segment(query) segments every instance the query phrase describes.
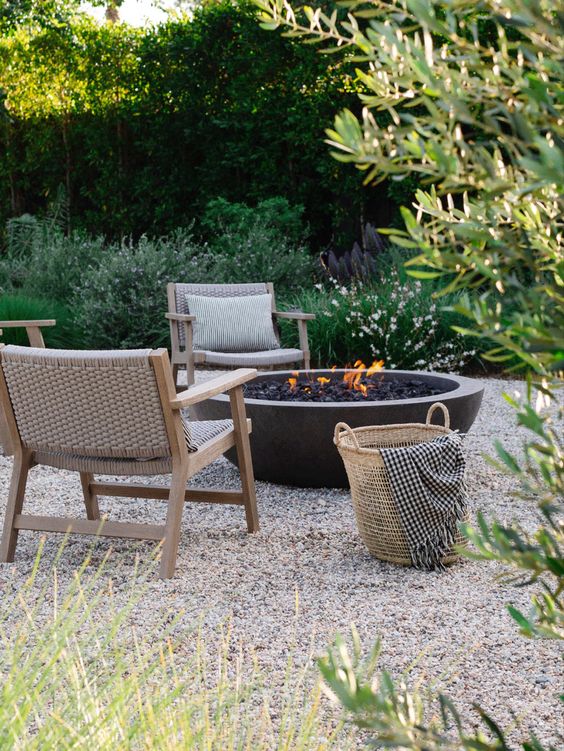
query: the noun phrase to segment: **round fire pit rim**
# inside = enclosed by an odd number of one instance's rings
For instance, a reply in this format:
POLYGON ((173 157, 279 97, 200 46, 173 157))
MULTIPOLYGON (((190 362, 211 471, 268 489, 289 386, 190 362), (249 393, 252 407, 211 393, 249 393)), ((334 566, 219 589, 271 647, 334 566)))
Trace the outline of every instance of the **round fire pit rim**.
MULTIPOLYGON (((387 370, 408 379, 419 377, 449 383, 452 390, 424 397, 375 401, 370 400, 318 402, 312 401, 285 401, 245 398, 246 411, 253 427, 250 437, 255 479, 268 482, 303 488, 320 487, 343 488, 349 486, 344 466, 333 443, 334 429, 337 422, 347 422, 352 428, 369 425, 424 423, 431 403, 443 402, 449 410, 451 428, 464 434, 470 429, 480 407, 485 387, 479 380, 453 374, 419 371, 387 370)), ((232 416, 229 396, 217 395, 193 405, 189 410, 194 420, 209 420, 228 419, 232 416)), ((294 371, 257 372, 252 379, 261 380, 285 379, 294 371)), ((230 461, 236 464, 236 451, 231 448, 225 455, 230 461)), ((442 415, 436 413, 431 421, 435 424, 442 424, 442 415)), ((313 375, 331 372, 319 369, 307 372, 313 375)))
MULTIPOLYGON (((431 377, 458 382, 456 388, 434 395, 388 400, 331 401, 327 402, 311 401, 270 400, 245 397, 245 402, 255 405, 268 405, 272 407, 293 408, 313 407, 318 408, 354 408, 370 406, 385 405, 391 407, 407 402, 414 403, 437 402, 443 396, 451 398, 454 396, 461 397, 474 393, 482 388, 477 384, 476 380, 456 374, 431 371, 399 370, 393 369, 382 369, 379 373, 404 375, 411 377, 431 377)), ((295 372, 313 374, 329 373, 342 374, 355 371, 352 369, 338 369, 334 371, 328 368, 323 369, 280 371, 259 371, 249 382, 262 378, 274 380, 281 376, 284 381, 295 372)), ((211 398, 215 400, 228 402, 230 397, 226 394, 220 394, 211 398)))

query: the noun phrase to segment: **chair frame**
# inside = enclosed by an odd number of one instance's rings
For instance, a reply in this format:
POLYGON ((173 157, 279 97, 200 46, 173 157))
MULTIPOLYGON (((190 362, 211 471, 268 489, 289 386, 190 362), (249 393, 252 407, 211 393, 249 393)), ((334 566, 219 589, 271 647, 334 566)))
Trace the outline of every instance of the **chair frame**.
MULTIPOLYGON (((0 336, 3 334, 2 329, 7 328, 25 328, 29 340, 30 346, 44 349, 45 345, 41 329, 44 327, 51 327, 56 325, 55 319, 47 319, 41 320, 37 320, 28 320, 0 321, 0 336)), ((11 456, 13 452, 9 437, 7 428, 0 404, 0 447, 2 447, 5 456, 11 456)))
MULTIPOLYGON (((0 544, 0 562, 13 562, 19 531, 25 530, 96 535, 158 541, 162 543, 160 578, 172 578, 175 569, 184 502, 231 504, 244 506, 248 532, 259 530, 259 523, 249 438, 252 423, 246 417, 242 386, 256 375, 256 369, 243 369, 211 379, 177 394, 167 350, 159 349, 151 352, 149 356, 156 378, 172 458, 172 476, 170 486, 113 481, 99 482, 89 472, 80 472, 80 476, 87 519, 22 514, 27 479, 30 468, 35 465, 34 452, 22 444, 3 372, 0 367, 0 403, 6 415, 9 434, 14 450, 14 467, 9 491, 3 532, 0 544), (233 423, 233 427, 208 441, 191 454, 187 448, 180 410, 223 392, 229 392, 233 423), (165 525, 110 521, 100 516, 98 501, 100 495, 114 497, 129 497, 168 501, 165 525), (233 446, 236 448, 241 478, 241 491, 210 488, 187 488, 187 481, 198 471, 212 462, 233 446)), ((125 404, 115 407, 125 409, 137 406, 125 404)))
POLYGON ((52 327, 56 325, 56 320, 52 319, 46 319, 42 320, 38 319, 36 320, 22 320, 0 321, 0 337, 2 334, 2 329, 7 328, 25 328, 31 347, 44 348, 45 346, 41 328, 48 327, 52 327))
MULTIPOLYGON (((167 285, 168 312, 164 315, 170 323, 171 357, 174 380, 176 384, 180 367, 186 368, 188 386, 195 382, 195 366, 206 362, 204 354, 193 351, 193 333, 192 324, 196 319, 195 315, 182 314, 177 312, 175 291, 176 283, 172 282, 167 285), (181 348, 178 328, 184 326, 185 344, 184 349, 181 348)), ((273 324, 277 332, 277 319, 284 319, 295 320, 298 326, 299 344, 303 359, 304 369, 309 370, 311 357, 307 329, 307 321, 315 319, 315 315, 296 310, 288 311, 276 311, 274 284, 269 282, 264 284, 272 300, 272 312, 273 324)))

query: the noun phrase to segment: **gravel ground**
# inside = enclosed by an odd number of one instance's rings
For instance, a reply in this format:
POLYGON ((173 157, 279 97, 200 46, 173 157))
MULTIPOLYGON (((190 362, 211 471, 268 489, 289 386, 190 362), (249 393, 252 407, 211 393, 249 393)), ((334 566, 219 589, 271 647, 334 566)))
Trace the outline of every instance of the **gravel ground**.
MULTIPOLYGON (((273 685, 283 674, 290 651, 302 665, 324 650, 338 632, 346 634, 354 622, 367 649, 379 635, 383 638, 382 666, 398 676, 416 657, 424 653, 413 675, 447 679, 447 692, 463 709, 475 701, 508 727, 518 717, 521 725, 512 733, 515 741, 531 732, 558 748, 557 732, 564 730, 557 692, 562 690, 562 655, 559 643, 522 639, 504 607, 509 602, 527 610, 531 591, 498 584, 495 577, 502 569, 497 564, 465 561, 452 566, 446 573, 425 573, 377 561, 368 555, 358 537, 348 491, 292 488, 258 482, 257 487, 261 532, 247 536, 242 508, 187 505, 184 515, 176 576, 165 582, 153 577, 130 619, 143 627, 150 626, 163 606, 185 610, 184 623, 193 622, 203 610, 204 634, 217 632, 215 627, 231 615, 234 643, 257 655, 259 666, 272 676, 273 685)), ((519 382, 487 380, 484 402, 466 444, 472 513, 480 509, 506 521, 515 517, 527 528, 534 529, 538 521, 534 505, 512 498, 513 480, 494 471, 482 457, 497 437, 516 450, 521 438, 513 423, 511 409, 501 398, 501 392, 523 388, 519 382)), ((31 471, 26 511, 42 514, 83 514, 77 475, 42 467, 31 471)), ((148 555, 152 544, 102 540, 97 543, 95 561, 111 548, 118 573, 113 576, 116 599, 129 597, 136 550, 148 555)), ((0 564, 0 591, 20 586, 30 574, 38 546, 38 534, 21 532, 14 564, 0 564)), ((156 502, 102 499, 102 510, 111 510, 113 518, 160 522, 165 506, 156 502)), ((60 587, 71 578, 88 545, 83 537, 71 537, 58 564, 60 587)), ((223 458, 199 474, 193 484, 237 486, 238 472, 223 458)), ((12 461, 0 455, 0 514, 4 512, 12 461)), ((39 579, 52 577, 49 563, 56 555, 61 537, 49 535, 39 579)))

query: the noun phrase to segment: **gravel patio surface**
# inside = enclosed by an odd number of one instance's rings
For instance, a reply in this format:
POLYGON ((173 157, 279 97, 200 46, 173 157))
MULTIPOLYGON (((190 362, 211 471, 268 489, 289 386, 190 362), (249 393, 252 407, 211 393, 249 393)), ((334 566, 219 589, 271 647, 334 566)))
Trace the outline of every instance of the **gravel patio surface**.
MULTIPOLYGON (((164 582, 153 576, 130 619, 144 628, 155 622, 164 608, 184 609, 183 623, 194 623, 203 610, 204 636, 231 615, 234 650, 239 642, 246 652, 253 652, 274 685, 282 679, 290 651, 302 665, 321 654, 337 633, 347 634, 354 622, 367 649, 380 635, 383 640, 382 666, 397 676, 423 651, 412 677, 444 678, 448 695, 464 709, 475 702, 493 714, 502 725, 512 725, 515 715, 522 724, 512 733, 515 741, 533 731, 543 742, 560 745, 555 733, 564 729, 557 693, 562 690, 562 651, 560 643, 522 639, 504 606, 509 602, 527 611, 531 591, 500 584, 495 578, 503 569, 495 563, 460 562, 443 573, 426 573, 381 562, 369 557, 357 533, 349 493, 339 490, 290 488, 257 482, 261 532, 247 535, 242 508, 187 504, 184 515, 176 576, 164 582)), ((539 523, 534 505, 512 498, 513 481, 492 469, 482 458, 497 437, 516 451, 523 437, 515 428, 512 409, 501 398, 502 391, 523 390, 523 383, 489 379, 480 413, 466 441, 471 512, 482 510, 503 520, 518 519, 527 528, 534 529, 539 523)), ((83 515, 78 474, 39 467, 31 471, 25 513, 83 515)), ((97 542, 94 563, 112 547, 113 589, 118 600, 129 596, 136 552, 148 556, 154 545, 118 540, 97 542)), ((0 564, 0 595, 22 585, 32 570, 40 535, 24 531, 19 538, 15 564, 0 564)), ((157 502, 102 498, 100 507, 114 518, 158 523, 164 518, 164 505, 157 502)), ((71 537, 58 563, 59 586, 63 588, 83 559, 89 538, 75 536, 71 537)), ((238 472, 223 458, 194 478, 193 485, 238 487, 238 472)), ((51 534, 47 539, 36 591, 52 579, 51 565, 60 546, 61 536, 51 534)), ((0 512, 3 518, 12 460, 0 455, 0 512)), ((188 642, 179 650, 192 648, 188 642)))

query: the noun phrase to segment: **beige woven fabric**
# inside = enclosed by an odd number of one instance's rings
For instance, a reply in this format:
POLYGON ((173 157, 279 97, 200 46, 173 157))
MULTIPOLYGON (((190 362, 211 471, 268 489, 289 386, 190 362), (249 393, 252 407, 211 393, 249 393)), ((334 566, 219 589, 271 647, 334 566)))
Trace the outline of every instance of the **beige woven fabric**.
MULTIPOLYGON (((175 283, 175 290, 176 312, 180 314, 189 314, 188 305, 186 298, 186 294, 210 297, 231 297, 250 296, 269 293, 266 283, 230 284, 201 284, 175 283)), ((182 348, 185 344, 184 326, 180 323, 178 327, 179 343, 182 348)))
POLYGON ((206 421, 189 420, 184 412, 181 416, 183 423, 184 434, 188 451, 191 453, 195 452, 207 442, 225 432, 233 430, 233 421, 230 419, 206 421))
MULTIPOLYGON (((387 472, 379 449, 386 447, 402 447, 414 445, 451 432, 448 427, 413 423, 396 425, 363 427, 352 430, 340 424, 336 427, 335 442, 345 465, 351 490, 352 501, 360 536, 371 554, 379 559, 407 566, 412 565, 408 544, 393 496, 387 472)), ((442 560, 446 564, 456 561, 457 555, 453 553, 442 560)), ((465 539, 459 532, 454 544, 464 544, 465 539)))
POLYGON ((2 350, 2 364, 23 446, 36 451, 55 452, 86 457, 142 458, 167 457, 171 454, 162 412, 162 408, 154 373, 149 360, 150 350, 108 351, 93 351, 51 350, 9 346, 2 350))

